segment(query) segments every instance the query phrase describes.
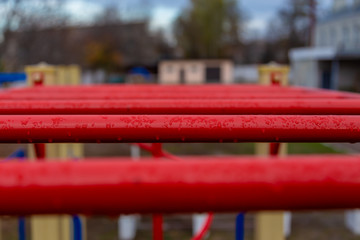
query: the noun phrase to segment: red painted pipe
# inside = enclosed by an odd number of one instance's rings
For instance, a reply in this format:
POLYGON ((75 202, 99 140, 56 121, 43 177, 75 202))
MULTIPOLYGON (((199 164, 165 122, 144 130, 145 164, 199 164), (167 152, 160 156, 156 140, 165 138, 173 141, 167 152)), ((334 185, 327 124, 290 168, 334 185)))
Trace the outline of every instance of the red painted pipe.
POLYGON ((135 94, 116 94, 112 95, 107 93, 91 94, 84 93, 59 95, 55 94, 40 94, 32 93, 30 94, 25 94, 17 95, 13 94, 9 95, 0 95, 0 100, 119 100, 124 99, 133 100, 137 99, 141 100, 156 99, 160 100, 162 99, 166 100, 185 99, 227 99, 231 100, 242 99, 322 99, 326 100, 337 99, 346 99, 347 97, 340 95, 332 95, 310 94, 282 93, 284 94, 273 93, 255 94, 230 93, 206 94, 187 94, 165 93, 151 94, 153 93, 135 94))
POLYGON ((0 114, 22 114, 26 115, 45 114, 209 114, 278 114, 323 115, 360 115, 360 100, 352 99, 324 100, 315 99, 311 100, 298 100, 270 99, 266 100, 260 99, 252 100, 148 100, 146 101, 140 100, 54 100, 50 101, 46 100, 29 100, 7 101, 9 100, 0 101, 0 114))
MULTIPOLYGON (((168 85, 89 85, 83 85, 81 86, 44 86, 32 88, 13 89, 1 92, 4 94, 19 95, 29 94, 32 96, 27 96, 27 99, 31 98, 35 99, 34 95, 48 94, 53 95, 79 94, 89 94, 90 96, 86 96, 87 99, 94 99, 94 95, 100 93, 108 98, 115 93, 119 94, 123 93, 127 94, 132 93, 146 93, 155 97, 158 93, 162 94, 167 93, 184 94, 205 93, 213 95, 222 94, 246 93, 247 94, 272 93, 272 94, 276 93, 280 94, 287 93, 307 94, 314 95, 314 93, 320 95, 325 95, 330 98, 332 97, 341 98, 359 98, 360 95, 346 92, 331 91, 322 89, 318 89, 297 87, 266 86, 252 85, 198 85, 194 86, 168 85)), ((21 96, 13 96, 17 99, 21 99, 21 96)), ((56 97, 56 99, 61 99, 61 97, 56 97)), ((45 99, 44 95, 41 99, 45 99)), ((76 96, 78 99, 80 96, 76 96)), ((322 98, 326 96, 321 96, 322 98)))
POLYGON ((274 159, 245 157, 241 158, 193 158, 183 161, 151 161, 147 160, 139 162, 127 161, 108 161, 104 158, 97 161, 73 162, 12 162, 0 164, 0 196, 0 215, 35 214, 73 214, 77 213, 90 214, 153 213, 212 212, 235 212, 257 210, 294 210, 360 208, 360 156, 333 156, 307 156, 291 157, 280 160, 274 159))
POLYGON ((38 144, 34 144, 34 148, 36 157, 38 161, 44 161, 46 156, 46 149, 45 144, 41 143, 36 143, 38 144))
POLYGON ((195 235, 191 240, 203 240, 201 239, 206 238, 206 234, 207 235, 213 221, 213 217, 214 217, 213 213, 208 213, 207 219, 206 220, 204 224, 200 230, 200 232, 195 235))
MULTIPOLYGON (((153 226, 153 240, 163 240, 163 216, 160 214, 154 214, 152 218, 153 226)), ((161 143, 153 143, 151 146, 151 152, 152 156, 156 159, 160 158, 163 156, 162 145, 161 143)))
POLYGON ((152 220, 153 218, 153 240, 163 240, 163 216, 159 214, 154 214, 152 220))
POLYGON ((223 92, 208 93, 198 92, 183 93, 179 92, 164 92, 153 93, 151 92, 125 92, 121 93, 115 92, 116 93, 100 92, 93 93, 83 92, 30 92, 26 93, 18 92, 11 92, 0 94, 0 99, 3 100, 105 100, 128 99, 344 99, 349 97, 340 93, 334 92, 324 93, 320 92, 298 93, 293 93, 285 91, 281 93, 277 92, 255 93, 250 92, 233 92, 229 93, 223 92))
POLYGON ((236 116, 220 115, 214 116, 204 115, 200 116, 188 115, 171 115, 167 116, 161 115, 54 115, 31 115, 27 116, 17 115, 1 115, 0 120, 0 143, 18 143, 77 142, 196 142, 360 142, 360 116, 303 116, 295 115, 283 116, 273 115, 269 116, 259 115, 246 115, 236 116))
POLYGON ((47 92, 47 93, 52 92, 58 93, 81 92, 95 93, 104 92, 109 93, 118 92, 145 92, 149 93, 168 92, 184 93, 199 92, 209 93, 218 92, 226 93, 237 92, 248 92, 255 93, 278 92, 285 93, 283 92, 312 93, 314 92, 324 94, 330 93, 331 94, 339 94, 343 96, 350 97, 359 98, 358 94, 346 92, 333 91, 315 88, 308 88, 292 86, 290 87, 275 86, 255 85, 242 84, 228 85, 206 84, 208 85, 158 85, 154 84, 150 85, 135 85, 113 84, 111 85, 90 85, 68 86, 44 86, 33 88, 17 88, 8 90, 4 92, 24 93, 47 92))
MULTIPOLYGON (((7 91, 16 92, 77 92, 81 91, 90 92, 154 92, 164 91, 181 92, 217 92, 221 91, 232 92, 240 92, 238 91, 246 92, 250 91, 255 92, 269 92, 276 91, 280 92, 284 91, 299 92, 306 92, 310 91, 309 89, 297 87, 266 86, 262 85, 255 85, 239 84, 229 85, 217 84, 195 85, 159 85, 155 84, 147 85, 132 84, 128 85, 124 84, 112 84, 110 85, 89 85, 67 86, 47 86, 37 87, 33 89, 31 88, 18 88, 10 89, 7 91)), ((316 89, 321 91, 323 89, 316 89)))
POLYGON ((270 146, 270 151, 269 151, 271 156, 277 156, 279 153, 280 147, 280 143, 276 142, 278 143, 270 143, 269 148, 270 146))

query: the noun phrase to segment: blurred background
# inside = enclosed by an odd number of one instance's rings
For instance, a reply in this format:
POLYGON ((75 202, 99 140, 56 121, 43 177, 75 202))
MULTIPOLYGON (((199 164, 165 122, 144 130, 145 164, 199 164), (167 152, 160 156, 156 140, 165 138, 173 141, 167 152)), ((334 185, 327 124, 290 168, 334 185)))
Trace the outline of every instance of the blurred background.
POLYGON ((275 0, 271 1, 253 0, 180 0, 176 1, 156 0, 42 0, 0 0, 0 71, 12 72, 23 71, 24 66, 42 63, 61 65, 76 64, 82 67, 82 83, 123 82, 161 82, 164 73, 173 74, 177 81, 188 83, 198 80, 184 79, 191 75, 184 70, 187 62, 176 62, 176 60, 199 60, 192 63, 192 72, 201 71, 210 76, 200 78, 209 82, 222 81, 220 71, 226 72, 230 82, 257 82, 257 64, 273 62, 292 65, 291 82, 297 85, 332 88, 355 91, 359 90, 360 75, 355 66, 359 63, 360 49, 360 0, 275 0), (209 59, 230 60, 232 65, 222 67, 222 62, 211 62, 212 69, 207 69, 209 59), (171 65, 163 64, 170 60, 171 65), (220 66, 218 70, 213 67, 220 66))
MULTIPOLYGON (((0 0, 0 72, 13 73, 23 73, 26 66, 39 64, 60 65, 78 65, 81 69, 81 83, 86 84, 113 83, 176 83, 181 84, 226 83, 258 83, 258 68, 260 64, 276 63, 290 66, 290 82, 294 85, 353 91, 360 91, 360 0, 221 0, 62 0, 0 0)), ((293 214, 291 234, 286 239, 360 239, 360 226, 356 228, 346 226, 344 211, 325 212, 302 212, 293 214)), ((165 150, 178 155, 192 155, 253 154, 255 144, 199 144, 164 144, 165 150)), ((87 219, 88 239, 112 240, 117 238, 117 217, 98 216, 87 219)), ((359 152, 360 146, 356 144, 298 144, 289 144, 289 154, 299 154, 359 152)), ((165 217, 165 239, 191 239, 191 216, 187 215, 165 217)), ((235 214, 217 215, 208 239, 234 239, 235 214)), ((85 156, 127 156, 131 153, 127 144, 85 144, 85 156)), ((139 224, 136 239, 151 239, 151 219, 146 215, 139 224)), ((2 227, 4 239, 17 239, 15 219, 5 218, 2 227)), ((253 239, 254 225, 253 214, 246 214, 245 229, 247 239, 253 239)), ((6 156, 20 145, 1 145, 0 156, 6 156)))

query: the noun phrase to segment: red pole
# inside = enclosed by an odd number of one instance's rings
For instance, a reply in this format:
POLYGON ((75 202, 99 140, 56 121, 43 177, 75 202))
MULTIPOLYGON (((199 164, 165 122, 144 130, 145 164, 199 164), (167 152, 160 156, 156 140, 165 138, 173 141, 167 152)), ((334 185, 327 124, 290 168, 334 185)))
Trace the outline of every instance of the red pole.
MULTIPOLYGON (((34 147, 36 158, 39 161, 45 161, 46 153, 46 149, 45 144, 41 143, 37 143, 33 145, 34 147)), ((45 76, 43 72, 36 72, 38 73, 33 73, 33 82, 35 88, 40 89, 44 86, 45 76)), ((34 89, 33 87, 32 89, 34 89)))
POLYGON ((41 143, 36 143, 38 144, 34 144, 35 154, 38 161, 44 161, 46 156, 45 144, 41 143))
POLYGON ((152 219, 153 223, 153 240, 163 240, 163 216, 160 214, 154 214, 152 219))
POLYGON ((236 115, 232 116, 222 115, 213 116, 203 115, 198 116, 190 115, 125 115, 121 116, 115 115, 31 115, 27 116, 15 115, 1 115, 0 120, 0 143, 22 143, 73 142, 215 142, 219 141, 224 142, 360 142, 360 116, 325 116, 273 115, 269 116, 259 115, 236 115))
POLYGON ((270 155, 273 156, 277 156, 279 153, 280 147, 280 143, 270 143, 270 155))
POLYGON ((182 92, 183 93, 199 92, 199 91, 212 93, 221 91, 222 92, 249 92, 247 91, 256 92, 272 92, 274 91, 281 92, 286 88, 286 91, 299 92, 306 92, 310 89, 298 87, 284 88, 278 88, 270 86, 250 85, 246 84, 228 85, 213 85, 209 84, 205 85, 140 85, 119 85, 113 84, 111 85, 88 85, 66 86, 44 86, 42 89, 38 88, 34 90, 27 88, 22 88, 10 89, 7 91, 14 92, 23 92, 21 93, 31 92, 94 92, 92 93, 105 92, 111 93, 118 92, 149 92, 156 93, 160 91, 182 92))
POLYGON ((190 240, 201 240, 205 237, 208 232, 208 230, 209 230, 213 220, 213 213, 208 213, 208 216, 205 223, 203 224, 205 224, 199 233, 190 240))
POLYGON ((262 93, 294 93, 303 94, 312 93, 336 95, 340 95, 346 97, 360 98, 358 94, 313 88, 295 87, 270 86, 252 85, 240 85, 201 85, 189 86, 177 85, 173 86, 161 85, 90 85, 68 86, 43 86, 40 88, 20 88, 6 90, 2 93, 10 94, 39 93, 55 93, 53 94, 79 93, 79 92, 92 94, 105 93, 110 94, 119 93, 141 93, 156 94, 160 92, 178 93, 185 94, 187 93, 192 94, 201 92, 203 93, 212 94, 221 92, 222 93, 253 93, 257 94, 262 93))
POLYGON ((127 99, 131 100, 138 99, 235 99, 233 100, 242 99, 341 99, 348 98, 348 96, 338 93, 333 93, 311 92, 305 94, 303 93, 293 93, 284 91, 283 93, 276 92, 260 93, 243 92, 231 93, 218 92, 209 94, 200 92, 190 93, 163 92, 155 93, 115 93, 111 94, 107 93, 89 93, 85 92, 71 93, 50 93, 46 92, 40 93, 35 92, 23 93, 4 93, 0 95, 0 100, 116 100, 127 99))
POLYGON ((75 162, 12 162, 0 164, 0 196, 7 196, 0 199, 0 215, 49 214, 69 214, 82 213, 87 214, 158 213, 221 212, 232 212, 266 210, 295 210, 360 208, 360 156, 350 156, 332 155, 330 156, 303 156, 283 158, 260 158, 256 160, 252 157, 236 158, 222 158, 214 157, 192 158, 181 161, 153 161, 147 160, 139 162, 106 160, 75 162))
POLYGON ((53 100, 49 101, 45 100, 25 100, 11 101, 5 100, 0 102, 0 114, 17 114, 29 115, 44 114, 64 114, 68 115, 75 114, 197 114, 195 115, 204 114, 266 114, 282 114, 319 115, 360 115, 360 100, 354 99, 323 100, 319 99, 315 100, 300 99, 296 100, 292 99, 271 99, 265 100, 261 99, 243 100, 180 100, 175 100, 92 100, 53 100))
MULTIPOLYGON (((153 217, 152 222, 153 220, 153 240, 163 240, 163 216, 160 214, 154 214, 153 217)), ((153 143, 151 147, 151 152, 152 154, 156 159, 161 157, 164 155, 162 151, 162 144, 160 143, 153 143)))
POLYGON ((162 148, 162 144, 160 143, 153 143, 151 146, 151 150, 152 156, 156 158, 160 158, 164 156, 164 154, 162 148))
POLYGON ((92 85, 88 86, 68 86, 64 87, 58 86, 43 86, 40 88, 33 88, 11 89, 3 92, 3 97, 11 95, 16 95, 17 100, 22 98, 22 96, 31 95, 26 98, 36 98, 36 95, 41 95, 45 94, 52 95, 78 95, 77 98, 79 98, 81 94, 89 95, 93 100, 95 95, 115 95, 134 95, 134 93, 140 93, 144 98, 144 94, 153 98, 158 97, 165 93, 168 96, 174 95, 170 98, 180 94, 184 96, 188 95, 192 95, 200 93, 213 96, 222 95, 231 95, 245 93, 247 96, 249 93, 258 95, 268 93, 282 95, 285 93, 293 93, 305 95, 310 94, 310 97, 314 93, 322 95, 327 95, 328 97, 359 98, 359 95, 346 92, 333 91, 321 89, 296 87, 265 86, 251 85, 212 85, 190 86, 136 85, 92 85))

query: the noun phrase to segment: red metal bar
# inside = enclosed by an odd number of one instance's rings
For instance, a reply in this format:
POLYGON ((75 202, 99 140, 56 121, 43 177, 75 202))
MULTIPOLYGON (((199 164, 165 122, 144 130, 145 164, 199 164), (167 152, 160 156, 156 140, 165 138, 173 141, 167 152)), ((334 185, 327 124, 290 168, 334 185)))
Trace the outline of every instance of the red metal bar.
POLYGON ((45 114, 143 114, 239 114, 289 114, 312 115, 360 115, 360 100, 352 99, 324 100, 308 100, 270 99, 266 100, 260 99, 254 99, 252 100, 146 100, 88 100, 84 101, 80 100, 29 100, 9 101, 5 100, 0 102, 0 114, 22 114, 26 115, 45 114))
MULTIPOLYGON (((153 240, 162 240, 163 238, 163 216, 160 214, 154 214, 152 219, 153 225, 153 240)), ((151 146, 151 152, 152 156, 156 159, 160 158, 163 156, 162 145, 161 143, 153 143, 151 146)))
POLYGON ((153 240, 163 240, 163 216, 159 214, 154 214, 153 217, 153 240))
MULTIPOLYGON (((75 91, 67 91, 65 87, 61 92, 60 90, 48 91, 44 90, 40 91, 35 89, 43 89, 43 87, 33 88, 31 90, 23 91, 19 90, 11 91, 5 91, 0 95, 0 99, 17 100, 45 100, 52 99, 56 100, 65 99, 80 99, 84 100, 101 99, 185 99, 238 99, 252 98, 256 99, 267 98, 273 99, 296 98, 310 98, 314 99, 323 98, 348 98, 348 94, 334 91, 324 91, 302 90, 298 91, 297 89, 276 87, 267 87, 269 88, 262 87, 257 89, 268 89, 267 91, 237 90, 242 88, 236 88, 232 89, 228 87, 219 88, 217 91, 202 91, 200 86, 197 91, 190 90, 180 91, 176 91, 176 87, 171 88, 171 90, 165 90, 161 88, 153 88, 152 91, 145 88, 140 88, 143 90, 135 91, 126 91, 126 88, 120 91, 109 90, 101 91, 102 90, 94 91, 83 90, 75 91)), ((358 98, 359 98, 359 95, 354 95, 358 98)), ((107 89, 111 89, 110 85, 107 89)))
MULTIPOLYGON (((171 160, 177 161, 181 160, 181 158, 171 154, 162 149, 161 150, 159 153, 159 157, 165 158, 171 160)), ((147 144, 143 143, 136 143, 136 145, 140 147, 140 148, 149 152, 153 152, 153 148, 152 144, 151 146, 147 144)))
POLYGON ((45 144, 41 143, 36 143, 38 144, 34 144, 35 153, 37 160, 42 161, 44 161, 46 156, 46 151, 45 144))
MULTIPOLYGON (((46 153, 46 148, 45 144, 41 143, 37 143, 33 145, 34 147, 36 157, 38 161, 45 161, 46 153)), ((40 87, 44 85, 44 80, 45 76, 44 73, 40 72, 38 73, 33 73, 34 76, 31 76, 35 79, 33 81, 34 87, 40 87)), ((30 89, 35 89, 33 88, 32 88, 30 89)))
POLYGON ((0 120, 0 143, 22 143, 73 142, 192 142, 356 142, 360 141, 360 116, 303 116, 295 115, 283 116, 273 115, 269 116, 259 115, 247 115, 235 116, 220 115, 214 116, 172 115, 168 116, 160 115, 55 115, 31 115, 27 116, 15 115, 1 115, 0 120))
POLYGON ((287 92, 285 89, 282 93, 276 92, 257 93, 247 92, 233 92, 229 93, 220 91, 212 93, 196 92, 183 93, 179 92, 159 92, 155 93, 151 92, 121 92, 123 93, 116 92, 112 93, 104 92, 91 93, 85 92, 30 92, 26 93, 20 92, 11 92, 0 94, 0 100, 105 100, 128 99, 341 99, 348 98, 347 96, 336 92, 317 92, 299 93, 287 92))
POLYGON ((135 145, 136 145, 142 149, 148 151, 148 152, 152 152, 152 146, 148 144, 142 143, 135 143, 135 145))
POLYGON ((165 85, 92 85, 88 86, 81 85, 83 86, 44 86, 33 88, 13 89, 2 92, 5 93, 16 94, 33 93, 31 94, 44 92, 48 94, 50 93, 55 94, 80 93, 87 93, 94 95, 102 92, 103 94, 122 93, 136 93, 145 92, 151 94, 162 92, 189 93, 196 93, 200 92, 205 93, 241 93, 282 93, 286 92, 289 93, 315 93, 323 95, 327 93, 327 96, 336 96, 346 98, 359 98, 359 94, 355 94, 346 92, 331 91, 322 89, 295 87, 267 86, 251 85, 205 85, 185 86, 177 85, 173 86, 165 85))
POLYGON ((139 162, 127 161, 108 161, 104 158, 97 161, 70 162, 12 162, 0 164, 0 195, 5 197, 0 198, 0 215, 57 213, 70 214, 80 213, 91 214, 148 213, 214 212, 238 212, 246 210, 290 210, 360 208, 360 156, 303 156, 269 160, 265 158, 256 159, 251 157, 237 158, 191 158, 184 161, 151 161, 147 160, 139 162))
POLYGON ((84 92, 93 93, 104 92, 108 93, 117 92, 145 92, 149 93, 168 92, 186 93, 197 92, 208 92, 206 93, 219 92, 227 93, 232 92, 249 92, 253 93, 280 92, 315 93, 313 92, 325 94, 328 93, 334 94, 334 93, 349 97, 359 98, 358 94, 314 88, 308 88, 292 86, 290 87, 274 86, 238 84, 238 85, 173 85, 122 85, 90 85, 68 86, 45 86, 34 88, 19 88, 7 90, 6 92, 22 93, 49 92, 61 93, 62 92, 68 93, 69 92, 84 92))
POLYGON ((160 143, 153 143, 151 147, 151 152, 152 156, 156 158, 160 158, 163 157, 164 153, 163 155, 162 144, 160 143))
POLYGON ((204 225, 198 234, 197 234, 191 239, 194 240, 200 240, 206 237, 206 235, 208 231, 209 230, 213 220, 213 213, 209 213, 207 218, 204 224, 204 225))
POLYGON ((229 85, 218 84, 212 85, 213 84, 201 85, 156 85, 158 84, 150 85, 126 85, 122 84, 120 85, 113 84, 109 85, 89 85, 67 86, 48 86, 38 87, 34 89, 26 88, 21 88, 11 89, 8 91, 15 92, 77 92, 81 91, 90 92, 155 92, 163 91, 182 92, 197 92, 201 91, 206 92, 217 92, 221 91, 232 92, 236 92, 241 91, 246 92, 250 91, 255 92, 269 92, 276 91, 281 92, 285 90, 295 92, 306 92, 311 91, 305 88, 293 87, 268 86, 260 85, 249 85, 245 84, 229 85))
POLYGON ((273 156, 277 156, 279 153, 280 147, 280 143, 276 142, 278 143, 270 143, 270 155, 273 156))

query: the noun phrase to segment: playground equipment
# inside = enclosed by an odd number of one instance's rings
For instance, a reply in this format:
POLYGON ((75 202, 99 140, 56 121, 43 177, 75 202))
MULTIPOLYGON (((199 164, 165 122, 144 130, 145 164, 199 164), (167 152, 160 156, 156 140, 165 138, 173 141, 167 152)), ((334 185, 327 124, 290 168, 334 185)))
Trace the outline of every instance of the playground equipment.
MULTIPOLYGON (((82 228, 84 224, 84 219, 82 219, 76 215, 72 216, 60 215, 62 216, 31 216, 31 239, 44 240, 50 239, 59 240, 81 240, 85 232, 82 228)), ((28 66, 24 69, 27 74, 27 82, 30 87, 36 86, 51 85, 59 86, 60 85, 78 85, 81 80, 81 74, 80 69, 77 65, 63 66, 55 66, 42 63, 37 65, 28 66)), ((69 157, 79 158, 83 157, 83 144, 70 144, 62 143, 60 144, 38 144, 34 146, 29 146, 28 150, 30 159, 39 158, 34 151, 42 149, 41 158, 60 158, 65 159, 69 157)))
MULTIPOLYGON (((255 231, 255 239, 259 240, 278 239, 276 240, 284 239, 290 234, 291 230, 291 212, 280 212, 272 211, 270 212, 259 212, 255 217, 255 222, 256 226, 255 231)), ((280 86, 287 86, 289 83, 289 67, 272 63, 273 64, 263 65, 258 67, 259 79, 259 84, 265 85, 280 86)), ((255 148, 255 153, 260 156, 276 155, 285 156, 287 155, 287 143, 256 143, 255 148)))
POLYGON ((25 82, 26 80, 26 74, 24 73, 4 73, 0 72, 0 85, 9 84, 7 83, 21 82, 25 82))
MULTIPOLYGON (((152 149, 154 157, 135 161, 130 158, 108 159, 94 159, 90 161, 70 161, 5 163, 0 166, 0 194, 8 196, 0 199, 0 213, 8 215, 41 214, 154 214, 154 240, 162 239, 162 213, 234 212, 270 210, 286 210, 356 208, 360 207, 360 181, 359 156, 306 156, 284 157, 277 156, 259 157, 204 157, 174 158, 163 152, 160 143, 167 142, 268 142, 272 143, 293 142, 360 142, 359 95, 347 93, 291 87, 246 85, 224 86, 211 85, 199 86, 161 86, 129 85, 69 86, 55 87, 47 85, 21 89, 11 89, 1 93, 0 142, 13 143, 94 143, 117 142, 136 143, 147 142, 155 145, 139 144, 143 148, 152 149), (26 193, 28 202, 25 206, 19 202, 26 193)), ((271 152, 275 153, 279 151, 278 147, 273 147, 271 152)), ((43 157, 38 150, 37 158, 43 157)))

